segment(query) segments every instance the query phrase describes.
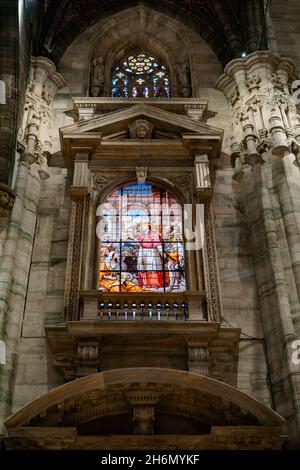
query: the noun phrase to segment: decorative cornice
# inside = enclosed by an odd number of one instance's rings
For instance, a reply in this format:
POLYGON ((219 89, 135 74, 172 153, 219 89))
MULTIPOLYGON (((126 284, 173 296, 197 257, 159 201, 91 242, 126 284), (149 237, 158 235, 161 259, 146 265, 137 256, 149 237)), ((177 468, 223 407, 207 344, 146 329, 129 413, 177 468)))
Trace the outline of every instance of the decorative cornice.
POLYGON ((266 51, 256 51, 244 58, 235 59, 228 63, 224 70, 224 74, 216 81, 216 88, 225 92, 232 87, 232 82, 237 72, 253 70, 262 66, 262 62, 266 66, 275 71, 279 69, 287 73, 292 80, 296 78, 294 62, 289 58, 285 57, 266 51))

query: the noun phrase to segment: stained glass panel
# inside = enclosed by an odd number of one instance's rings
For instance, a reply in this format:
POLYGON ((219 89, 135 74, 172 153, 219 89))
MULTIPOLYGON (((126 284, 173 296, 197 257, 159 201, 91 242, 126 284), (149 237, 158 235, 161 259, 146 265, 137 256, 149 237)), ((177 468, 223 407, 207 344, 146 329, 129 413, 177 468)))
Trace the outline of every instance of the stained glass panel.
POLYGON ((125 58, 122 63, 114 67, 111 80, 112 84, 112 97, 144 97, 146 98, 151 96, 160 97, 170 97, 169 71, 167 66, 162 63, 159 59, 145 53, 141 53, 136 55, 131 55, 125 58))
POLYGON ((144 291, 161 292, 167 291, 178 292, 185 290, 184 248, 182 238, 182 218, 181 207, 173 195, 150 184, 130 184, 115 190, 97 212, 99 216, 99 252, 98 289, 104 292, 140 292, 144 291))

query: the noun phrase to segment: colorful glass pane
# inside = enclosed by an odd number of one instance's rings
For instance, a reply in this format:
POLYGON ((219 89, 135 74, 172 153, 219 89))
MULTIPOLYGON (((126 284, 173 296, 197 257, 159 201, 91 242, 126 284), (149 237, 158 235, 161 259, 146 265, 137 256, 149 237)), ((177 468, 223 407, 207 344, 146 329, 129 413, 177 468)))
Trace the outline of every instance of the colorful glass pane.
POLYGON ((98 209, 99 221, 97 228, 97 232, 99 239, 98 289, 104 292, 140 292, 144 291, 161 292, 180 292, 185 290, 184 249, 182 235, 182 216, 181 207, 173 195, 150 184, 130 184, 115 190, 98 209))
POLYGON ((116 65, 113 70, 111 82, 112 82, 112 97, 143 97, 147 98, 151 96, 162 97, 170 97, 169 76, 168 67, 159 60, 145 53, 141 53, 136 55, 131 55, 123 60, 121 64, 116 65))

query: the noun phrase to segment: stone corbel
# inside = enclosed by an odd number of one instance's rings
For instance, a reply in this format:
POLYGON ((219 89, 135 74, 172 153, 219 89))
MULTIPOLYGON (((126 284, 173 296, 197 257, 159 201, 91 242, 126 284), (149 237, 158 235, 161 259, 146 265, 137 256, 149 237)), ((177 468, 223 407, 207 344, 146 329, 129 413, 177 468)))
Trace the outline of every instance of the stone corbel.
POLYGON ((147 167, 136 167, 136 174, 137 182, 140 186, 141 185, 145 184, 147 176, 147 167))
POLYGON ((154 434, 155 412, 155 405, 159 402, 160 398, 160 392, 157 390, 142 389, 140 390, 130 390, 126 392, 126 399, 128 403, 132 406, 133 410, 134 434, 146 435, 150 435, 154 434))

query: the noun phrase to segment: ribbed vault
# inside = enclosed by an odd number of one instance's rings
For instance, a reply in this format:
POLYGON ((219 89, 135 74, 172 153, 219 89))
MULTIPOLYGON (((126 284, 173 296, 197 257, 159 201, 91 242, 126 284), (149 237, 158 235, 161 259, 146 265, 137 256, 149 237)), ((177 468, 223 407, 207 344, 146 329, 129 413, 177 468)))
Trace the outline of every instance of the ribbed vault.
POLYGON ((210 46, 219 58, 220 63, 224 65, 233 58, 240 56, 242 51, 251 52, 264 46, 263 35, 263 25, 264 21, 263 2, 259 0, 250 0, 243 2, 236 0, 217 0, 213 2, 209 0, 115 0, 111 1, 103 0, 50 0, 46 5, 46 9, 44 13, 39 36, 36 42, 36 55, 46 55, 57 63, 66 49, 78 35, 86 29, 100 20, 119 12, 138 5, 143 5, 158 11, 178 20, 199 34, 210 46))

